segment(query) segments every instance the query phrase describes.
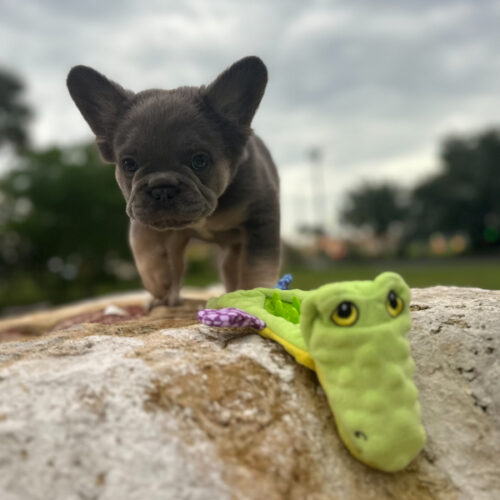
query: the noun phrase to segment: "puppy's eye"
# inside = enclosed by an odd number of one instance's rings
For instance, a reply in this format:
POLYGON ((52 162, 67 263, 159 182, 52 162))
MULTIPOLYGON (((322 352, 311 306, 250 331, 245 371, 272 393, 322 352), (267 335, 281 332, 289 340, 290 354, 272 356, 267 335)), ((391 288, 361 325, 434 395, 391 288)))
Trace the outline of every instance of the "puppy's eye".
POLYGON ((349 301, 341 302, 333 312, 331 318, 334 323, 339 326, 345 327, 354 325, 359 317, 359 313, 358 309, 355 304, 349 301))
POLYGON ((404 307, 404 303, 402 299, 392 290, 388 294, 386 301, 386 308, 391 317, 397 317, 402 312, 404 307))
POLYGON ((128 173, 134 173, 138 168, 137 162, 132 158, 128 157, 121 160, 121 165, 123 170, 128 173))
POLYGON ((194 154, 191 158, 191 168, 196 171, 200 171, 208 167, 210 163, 210 157, 207 153, 203 152, 199 152, 194 154))

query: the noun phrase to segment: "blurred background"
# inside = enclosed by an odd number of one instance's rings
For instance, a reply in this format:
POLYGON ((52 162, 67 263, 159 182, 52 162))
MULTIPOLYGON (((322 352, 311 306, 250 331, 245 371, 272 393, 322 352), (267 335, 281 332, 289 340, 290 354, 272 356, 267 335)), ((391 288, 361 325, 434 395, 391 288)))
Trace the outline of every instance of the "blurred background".
MULTIPOLYGON (((500 289, 500 1, 408 0, 285 0, 241 2, 225 0, 120 0, 79 2, 64 0, 0 0, 0 315, 140 287, 127 242, 127 218, 112 167, 101 163, 88 128, 67 93, 64 79, 73 64, 88 64, 131 90, 207 84, 228 65, 245 55, 258 54, 268 66, 270 81, 254 123, 254 129, 266 141, 281 172, 284 251, 283 271, 295 274, 294 286, 308 289, 331 280, 373 278, 379 270, 400 271, 412 287, 450 284, 500 289)), ((194 243, 189 249, 188 285, 206 285, 217 281, 214 248, 194 243)))

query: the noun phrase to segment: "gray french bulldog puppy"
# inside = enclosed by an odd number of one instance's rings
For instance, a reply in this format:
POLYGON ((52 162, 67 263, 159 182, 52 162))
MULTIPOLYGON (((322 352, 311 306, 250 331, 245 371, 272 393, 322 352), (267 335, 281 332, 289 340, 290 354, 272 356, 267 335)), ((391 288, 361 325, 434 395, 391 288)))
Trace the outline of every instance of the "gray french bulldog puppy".
POLYGON ((278 278, 280 255, 280 235, 279 184, 277 171, 270 154, 264 144, 252 131, 250 124, 262 98, 267 82, 267 69, 258 57, 247 57, 231 65, 209 85, 200 87, 182 87, 171 90, 150 89, 137 93, 126 90, 90 67, 76 65, 68 74, 67 85, 72 98, 93 132, 102 157, 105 161, 116 164, 116 179, 126 201, 126 211, 130 219, 130 243, 138 271, 145 287, 153 295, 155 304, 175 305, 179 303, 179 294, 185 269, 184 251, 191 237, 219 244, 221 277, 228 291, 264 286, 273 287, 278 278))

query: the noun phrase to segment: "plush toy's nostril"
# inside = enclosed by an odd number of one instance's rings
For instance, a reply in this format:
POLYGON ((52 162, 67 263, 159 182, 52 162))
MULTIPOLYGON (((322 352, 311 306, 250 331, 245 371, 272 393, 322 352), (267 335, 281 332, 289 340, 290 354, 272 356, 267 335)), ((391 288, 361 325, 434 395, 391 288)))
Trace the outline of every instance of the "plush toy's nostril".
POLYGON ((164 202, 172 199, 178 194, 179 190, 178 186, 168 185, 159 186, 152 188, 149 192, 150 196, 156 201, 160 202, 164 202))
POLYGON ((368 438, 366 434, 362 431, 358 431, 360 430, 354 432, 354 436, 358 439, 362 439, 366 441, 368 440, 368 438))

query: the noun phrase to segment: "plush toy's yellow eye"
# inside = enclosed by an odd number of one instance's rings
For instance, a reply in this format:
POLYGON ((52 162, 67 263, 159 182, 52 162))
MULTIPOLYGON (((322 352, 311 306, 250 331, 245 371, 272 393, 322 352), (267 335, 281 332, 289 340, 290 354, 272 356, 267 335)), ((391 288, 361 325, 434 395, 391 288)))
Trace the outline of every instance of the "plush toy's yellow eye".
POLYGON ((386 302, 386 308, 391 317, 396 317, 401 314, 404 308, 404 303, 402 299, 392 290, 388 294, 386 302))
POLYGON ((348 301, 344 301, 339 304, 332 314, 331 318, 334 323, 339 326, 350 326, 354 325, 357 320, 359 316, 359 312, 357 308, 353 303, 348 301))

